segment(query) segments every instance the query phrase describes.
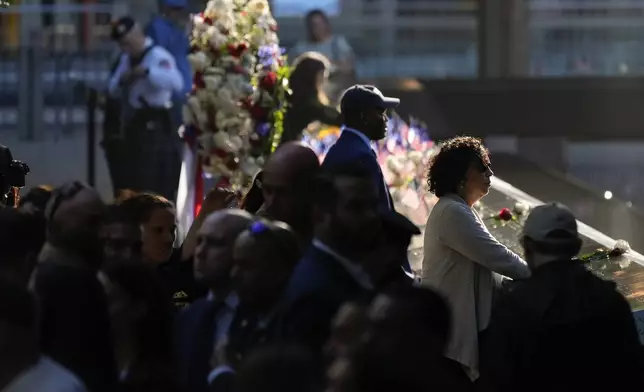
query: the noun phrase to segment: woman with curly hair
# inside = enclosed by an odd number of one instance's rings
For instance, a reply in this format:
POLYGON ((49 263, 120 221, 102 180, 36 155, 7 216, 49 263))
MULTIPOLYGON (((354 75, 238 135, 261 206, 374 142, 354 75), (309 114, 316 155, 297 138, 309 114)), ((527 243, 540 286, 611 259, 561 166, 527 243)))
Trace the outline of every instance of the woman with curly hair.
POLYGON ((443 294, 452 308, 453 318, 450 342, 445 355, 463 366, 472 380, 478 379, 479 335, 488 325, 492 309, 494 291, 501 279, 501 275, 516 279, 527 278, 530 273, 524 261, 494 238, 472 206, 489 192, 492 173, 489 153, 480 140, 472 137, 455 137, 443 143, 439 151, 430 161, 428 175, 429 190, 439 199, 433 208, 427 221, 424 240, 423 283, 443 294))

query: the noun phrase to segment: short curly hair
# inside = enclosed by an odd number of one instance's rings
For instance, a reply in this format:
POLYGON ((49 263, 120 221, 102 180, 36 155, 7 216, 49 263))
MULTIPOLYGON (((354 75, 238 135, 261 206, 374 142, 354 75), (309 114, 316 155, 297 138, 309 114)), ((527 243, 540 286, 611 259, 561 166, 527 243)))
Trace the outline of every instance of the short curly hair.
POLYGON ((469 168, 472 163, 480 163, 485 167, 490 166, 489 152, 480 139, 468 136, 459 136, 447 140, 441 144, 439 152, 430 159, 427 180, 429 191, 438 197, 441 197, 449 193, 456 193, 459 186, 463 181, 469 168))

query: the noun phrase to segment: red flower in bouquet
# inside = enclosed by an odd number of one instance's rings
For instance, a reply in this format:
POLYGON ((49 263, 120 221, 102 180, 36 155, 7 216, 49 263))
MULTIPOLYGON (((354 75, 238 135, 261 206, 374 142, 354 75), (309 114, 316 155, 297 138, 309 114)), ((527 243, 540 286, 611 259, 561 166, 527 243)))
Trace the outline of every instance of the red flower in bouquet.
POLYGON ((203 73, 199 72, 194 73, 193 82, 193 88, 200 89, 202 89, 206 87, 206 86, 203 73))
POLYGON ((242 56, 247 49, 248 51, 248 45, 243 42, 237 45, 233 44, 228 44, 227 49, 228 53, 232 56, 238 58, 242 56))
POLYGON ((267 109, 263 107, 258 104, 255 104, 249 111, 253 119, 254 119, 259 122, 265 122, 268 118, 269 113, 268 109, 267 109))
POLYGON ((259 86, 263 89, 268 91, 272 91, 277 83, 277 75, 276 73, 271 71, 271 72, 266 73, 261 79, 259 83, 259 86))
POLYGON ((509 221, 513 219, 513 215, 511 210, 507 208, 502 208, 499 213, 498 215, 498 219, 505 221, 509 221))
POLYGON ((229 155, 230 154, 226 151, 224 149, 215 147, 211 150, 211 154, 220 158, 227 158, 229 155))
POLYGON ((247 71, 243 66, 239 65, 234 65, 234 66, 229 69, 234 73, 239 74, 247 74, 247 71))
POLYGON ((243 98, 240 103, 241 107, 250 112, 253 106, 252 98, 248 97, 244 98, 243 98))

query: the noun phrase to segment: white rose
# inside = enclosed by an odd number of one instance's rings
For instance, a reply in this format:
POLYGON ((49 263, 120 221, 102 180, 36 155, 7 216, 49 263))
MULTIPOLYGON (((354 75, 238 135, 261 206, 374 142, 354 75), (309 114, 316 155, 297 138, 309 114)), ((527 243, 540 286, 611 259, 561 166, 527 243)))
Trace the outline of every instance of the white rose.
POLYGON ((214 146, 215 145, 212 137, 212 133, 208 132, 203 132, 205 133, 200 134, 197 139, 200 147, 201 148, 206 152, 209 152, 214 146))
POLYGON ((193 125, 197 123, 196 118, 189 106, 185 105, 182 108, 182 116, 184 124, 189 125, 193 125))
POLYGON ((206 32, 207 41, 211 47, 215 48, 219 48, 226 44, 228 37, 221 32, 217 27, 213 26, 209 26, 206 32))
POLYGON ((227 13, 222 15, 214 21, 214 25, 218 27, 220 31, 226 31, 230 35, 233 31, 235 27, 236 22, 235 17, 232 13, 227 13))
POLYGON ((221 149, 230 153, 234 153, 238 152, 241 146, 239 146, 235 143, 227 132, 221 130, 213 135, 213 139, 216 147, 221 149))
POLYGON ((200 51, 195 53, 188 55, 188 60, 192 68, 193 72, 202 72, 209 64, 210 60, 207 55, 203 52, 200 51))
POLYGON ((218 75, 208 75, 203 78, 207 90, 212 91, 213 91, 217 89, 221 86, 223 79, 224 78, 218 75))
MULTIPOLYGON (((237 149, 235 150, 241 150, 244 146, 244 142, 242 138, 238 135, 232 135, 230 139, 231 144, 237 149)), ((243 122, 241 118, 238 118, 237 121, 238 125, 241 125, 243 122)))
POLYGON ((514 206, 514 213, 517 215, 524 215, 528 212, 529 208, 529 206, 525 203, 518 201, 517 201, 514 206))
POLYGON ((260 170, 260 167, 252 157, 249 157, 241 162, 240 161, 239 169, 246 175, 250 177, 254 177, 260 170))

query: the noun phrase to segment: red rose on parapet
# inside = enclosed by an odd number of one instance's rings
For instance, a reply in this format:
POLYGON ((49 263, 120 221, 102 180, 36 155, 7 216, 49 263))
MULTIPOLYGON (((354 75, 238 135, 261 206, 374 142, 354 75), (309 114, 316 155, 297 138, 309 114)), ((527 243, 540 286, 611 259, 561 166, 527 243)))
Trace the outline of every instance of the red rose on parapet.
POLYGON ((513 215, 510 209, 506 208, 502 208, 504 209, 501 209, 498 215, 498 218, 501 220, 505 221, 509 221, 513 219, 513 215))

